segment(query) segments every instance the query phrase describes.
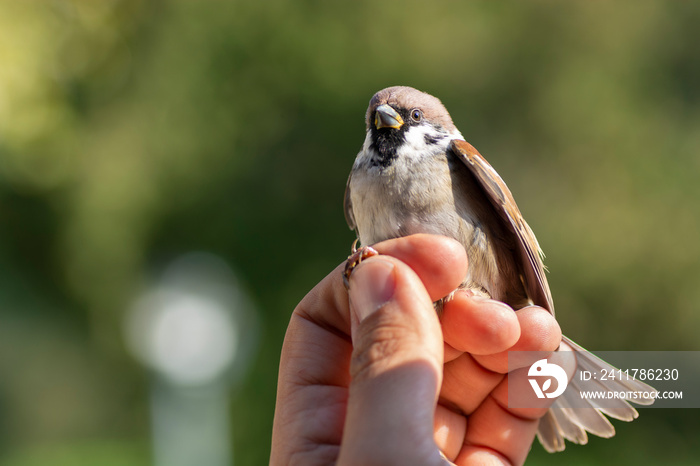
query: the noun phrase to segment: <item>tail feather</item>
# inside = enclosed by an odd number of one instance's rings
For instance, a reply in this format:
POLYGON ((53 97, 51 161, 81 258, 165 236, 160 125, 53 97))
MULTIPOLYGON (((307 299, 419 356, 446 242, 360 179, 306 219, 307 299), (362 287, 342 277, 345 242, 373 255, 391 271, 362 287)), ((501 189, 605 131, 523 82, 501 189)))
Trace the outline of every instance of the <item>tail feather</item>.
POLYGON ((549 410, 553 415, 559 428, 559 430, 563 438, 568 440, 577 444, 586 444, 588 440, 586 432, 575 420, 573 417, 570 417, 568 412, 562 409, 549 410))
MULTIPOLYGON (((563 337, 563 341, 573 349, 579 352, 577 356, 578 368, 589 372, 601 374, 604 369, 608 374, 619 371, 615 367, 594 355, 566 337, 563 337)), ((587 382, 595 382, 599 389, 602 387, 608 390, 626 391, 657 392, 654 388, 645 383, 627 376, 607 380, 605 386, 599 380, 591 380, 587 382)), ((655 399, 651 398, 649 399, 640 399, 636 404, 645 405, 652 405, 655 399)))
MULTIPOLYGON (((578 394, 583 391, 636 391, 656 394, 657 390, 641 381, 625 377, 618 377, 604 384, 594 378, 587 381, 575 376, 568 384, 574 390, 568 390, 558 398, 540 421, 538 428, 538 438, 545 449, 550 452, 562 451, 565 447, 564 439, 579 444, 585 444, 588 440, 586 432, 605 438, 612 437, 615 433, 614 427, 604 415, 628 422, 638 417, 638 411, 624 399, 606 400, 586 399, 586 407, 581 407, 581 399, 578 394)), ((618 370, 614 367, 586 350, 566 337, 561 340, 577 353, 577 371, 588 371, 594 374, 601 374, 603 370, 609 372, 618 370)), ((635 399, 635 403, 642 405, 651 405, 655 398, 651 397, 635 399)))
MULTIPOLYGON (((638 411, 623 399, 606 399, 604 403, 596 399, 589 399, 588 402, 589 407, 594 407, 599 411, 615 419, 628 422, 638 418, 638 411)), ((612 389, 620 391, 620 387, 610 385, 606 386, 599 381, 592 380, 586 381, 571 380, 570 384, 575 390, 576 394, 585 391, 594 391, 605 392, 612 389)), ((576 398, 578 401, 578 395, 573 394, 576 398)))
POLYGON ((561 430, 554 416, 553 410, 549 409, 539 422, 537 436, 540 442, 548 452, 556 452, 563 451, 565 448, 564 438, 562 437, 561 430))
POLYGON ((561 412, 569 419, 583 429, 599 437, 608 438, 614 436, 615 432, 614 426, 610 422, 599 410, 586 408, 573 408, 567 394, 564 394, 554 403, 552 411, 561 412))

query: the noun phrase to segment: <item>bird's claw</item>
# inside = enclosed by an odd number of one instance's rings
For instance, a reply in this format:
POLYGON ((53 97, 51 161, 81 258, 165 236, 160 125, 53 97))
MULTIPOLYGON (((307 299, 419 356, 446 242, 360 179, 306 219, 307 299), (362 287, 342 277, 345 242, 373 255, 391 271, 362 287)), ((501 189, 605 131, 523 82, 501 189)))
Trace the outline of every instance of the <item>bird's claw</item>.
POLYGON ((354 241, 352 247, 352 254, 348 257, 343 274, 343 282, 346 289, 349 289, 349 279, 354 269, 364 260, 380 254, 373 248, 366 245, 357 250, 357 240, 354 241))

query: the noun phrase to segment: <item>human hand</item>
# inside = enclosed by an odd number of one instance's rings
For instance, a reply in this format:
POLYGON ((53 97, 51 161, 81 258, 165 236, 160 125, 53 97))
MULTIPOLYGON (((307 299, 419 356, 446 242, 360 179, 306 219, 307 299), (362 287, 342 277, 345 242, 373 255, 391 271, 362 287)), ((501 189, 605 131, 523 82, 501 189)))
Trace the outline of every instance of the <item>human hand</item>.
POLYGON ((505 304, 457 293, 444 307, 441 324, 431 304, 456 289, 465 275, 467 260, 462 245, 445 237, 418 235, 383 242, 374 246, 382 255, 366 260, 352 272, 349 294, 342 285, 341 265, 323 280, 299 303, 292 316, 282 350, 270 464, 448 464, 445 457, 457 464, 522 464, 536 432, 538 420, 546 409, 509 409, 507 402, 507 350, 554 351, 562 335, 554 318, 543 308, 531 307, 515 312, 505 304))

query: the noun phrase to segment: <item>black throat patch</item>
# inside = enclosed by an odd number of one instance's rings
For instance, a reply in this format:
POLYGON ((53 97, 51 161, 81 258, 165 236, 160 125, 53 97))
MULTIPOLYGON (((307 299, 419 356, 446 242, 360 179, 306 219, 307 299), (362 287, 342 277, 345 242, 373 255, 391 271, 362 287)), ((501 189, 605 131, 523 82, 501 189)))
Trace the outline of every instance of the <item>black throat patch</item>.
POLYGON ((371 160, 372 166, 378 166, 384 168, 390 166, 397 157, 398 148, 405 143, 405 136, 406 126, 399 129, 383 128, 378 130, 373 126, 371 130, 371 144, 370 148, 378 155, 371 160))
MULTIPOLYGON (((391 128, 385 128, 377 129, 373 124, 371 127, 371 139, 372 143, 370 148, 375 150, 377 157, 371 161, 371 165, 383 168, 390 166, 397 157, 398 150, 406 141, 405 135, 408 128, 418 124, 410 118, 408 109, 400 108, 395 108, 405 123, 402 127, 397 129, 391 128)), ((374 113, 371 118, 374 120, 374 113)))

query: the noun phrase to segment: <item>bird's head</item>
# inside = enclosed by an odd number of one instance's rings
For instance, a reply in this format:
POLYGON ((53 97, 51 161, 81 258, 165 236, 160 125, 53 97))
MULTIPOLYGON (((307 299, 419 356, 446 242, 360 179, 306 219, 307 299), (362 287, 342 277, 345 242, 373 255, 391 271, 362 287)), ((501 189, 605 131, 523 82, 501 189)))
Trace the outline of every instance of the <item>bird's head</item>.
POLYGON ((452 121, 451 117, 439 99, 410 87, 397 86, 384 89, 376 93, 370 101, 366 115, 367 136, 366 143, 366 150, 372 157, 372 163, 387 167, 405 152, 410 153, 412 157, 421 156, 428 156, 432 153, 445 149, 451 139, 462 137, 452 121))

